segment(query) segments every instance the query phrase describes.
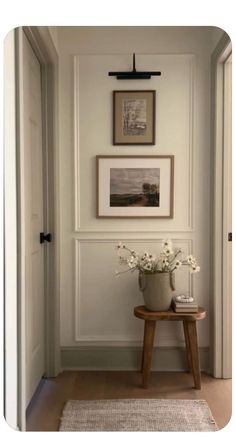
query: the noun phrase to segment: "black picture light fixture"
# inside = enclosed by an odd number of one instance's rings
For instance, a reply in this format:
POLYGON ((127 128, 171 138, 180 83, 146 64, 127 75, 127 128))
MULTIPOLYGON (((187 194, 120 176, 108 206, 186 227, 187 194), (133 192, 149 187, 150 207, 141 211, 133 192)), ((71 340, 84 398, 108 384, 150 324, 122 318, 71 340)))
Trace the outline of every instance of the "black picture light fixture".
POLYGON ((117 76, 115 77, 119 80, 129 79, 150 79, 152 75, 153 76, 160 76, 162 72, 158 71, 154 71, 156 72, 150 71, 152 72, 146 71, 136 71, 135 62, 135 53, 133 53, 133 69, 132 71, 124 72, 109 72, 108 75, 111 76, 117 76))

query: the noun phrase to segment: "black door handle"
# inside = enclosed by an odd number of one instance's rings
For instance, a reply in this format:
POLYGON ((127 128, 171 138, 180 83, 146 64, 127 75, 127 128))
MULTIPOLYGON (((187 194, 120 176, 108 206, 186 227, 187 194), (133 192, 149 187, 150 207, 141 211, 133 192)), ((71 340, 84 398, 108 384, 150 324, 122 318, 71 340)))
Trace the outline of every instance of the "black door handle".
POLYGON ((52 240, 52 235, 51 233, 45 234, 43 232, 41 233, 40 234, 40 244, 42 244, 45 242, 43 241, 51 242, 52 240))

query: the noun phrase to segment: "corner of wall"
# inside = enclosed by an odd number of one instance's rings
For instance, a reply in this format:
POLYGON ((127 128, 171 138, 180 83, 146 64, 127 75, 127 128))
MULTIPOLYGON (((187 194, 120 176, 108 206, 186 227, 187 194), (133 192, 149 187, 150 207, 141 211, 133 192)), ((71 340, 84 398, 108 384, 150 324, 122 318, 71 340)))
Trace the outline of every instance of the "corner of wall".
POLYGON ((48 26, 48 30, 50 34, 52 41, 57 52, 58 55, 59 52, 59 42, 58 27, 56 26, 48 26))

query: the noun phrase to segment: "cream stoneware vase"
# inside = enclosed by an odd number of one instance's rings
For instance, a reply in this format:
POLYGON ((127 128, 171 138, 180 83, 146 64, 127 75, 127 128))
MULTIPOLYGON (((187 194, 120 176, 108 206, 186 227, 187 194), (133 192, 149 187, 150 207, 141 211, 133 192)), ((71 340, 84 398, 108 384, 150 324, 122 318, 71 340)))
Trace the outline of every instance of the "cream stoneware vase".
POLYGON ((139 273, 139 287, 143 294, 144 302, 147 309, 151 311, 167 311, 170 307, 174 289, 175 291, 174 278, 174 274, 167 272, 159 272, 155 273, 139 273))

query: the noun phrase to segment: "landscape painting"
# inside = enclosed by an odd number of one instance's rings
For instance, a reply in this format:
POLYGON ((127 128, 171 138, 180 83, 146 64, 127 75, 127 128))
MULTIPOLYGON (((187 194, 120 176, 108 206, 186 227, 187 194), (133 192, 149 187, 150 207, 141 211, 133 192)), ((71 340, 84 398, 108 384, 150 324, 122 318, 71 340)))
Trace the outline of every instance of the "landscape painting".
POLYGON ((110 207, 159 207, 160 199, 160 168, 110 168, 110 207))
POLYGON ((135 90, 123 91, 117 90, 119 91, 113 91, 113 145, 155 145, 156 116, 155 114, 156 110, 156 94, 155 90, 135 90))
POLYGON ((169 155, 96 155, 97 179, 97 185, 96 190, 97 196, 96 217, 124 218, 139 218, 143 217, 168 218, 172 218, 174 211, 173 201, 174 191, 174 155, 169 155))

